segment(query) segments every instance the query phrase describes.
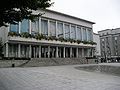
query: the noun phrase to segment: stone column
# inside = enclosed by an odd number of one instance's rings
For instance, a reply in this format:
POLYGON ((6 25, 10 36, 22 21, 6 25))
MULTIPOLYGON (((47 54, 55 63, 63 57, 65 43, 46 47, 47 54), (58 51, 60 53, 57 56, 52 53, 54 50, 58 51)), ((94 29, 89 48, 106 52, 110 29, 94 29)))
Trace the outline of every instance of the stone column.
POLYGON ((18 44, 18 56, 20 59, 21 55, 21 44, 18 44))
POLYGON ((65 46, 63 49, 63 56, 65 59, 65 46))
POLYGON ((41 46, 39 46, 39 58, 41 58, 41 46))
POLYGON ((70 47, 70 58, 72 58, 72 47, 70 47))
POLYGON ((76 49, 76 58, 78 58, 78 46, 76 49))
POLYGON ((58 58, 58 46, 56 46, 56 58, 58 58))
POLYGON ((8 57, 9 55, 8 56, 9 50, 8 51, 9 47, 7 46, 9 46, 7 42, 6 44, 6 55, 4 56, 8 57))
POLYGON ((20 35, 21 32, 21 22, 19 22, 19 26, 18 29, 20 35))
POLYGON ((48 58, 50 58, 50 46, 48 46, 48 58))
POLYGON ((31 45, 29 45, 29 58, 31 58, 31 51, 32 53, 31 45))
POLYGON ((40 34, 41 34, 41 17, 39 17, 39 25, 38 29, 40 34))
POLYGON ((32 25, 31 20, 29 20, 29 33, 30 35, 32 31, 31 28, 31 23, 32 25))
POLYGON ((82 57, 84 57, 84 48, 82 48, 82 57))

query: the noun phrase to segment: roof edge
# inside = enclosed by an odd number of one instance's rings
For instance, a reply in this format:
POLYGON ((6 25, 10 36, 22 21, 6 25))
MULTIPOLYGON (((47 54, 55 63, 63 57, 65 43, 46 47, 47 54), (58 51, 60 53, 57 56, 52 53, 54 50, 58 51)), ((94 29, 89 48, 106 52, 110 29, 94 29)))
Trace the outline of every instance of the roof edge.
POLYGON ((63 13, 52 10, 48 9, 42 9, 42 10, 51 12, 59 14, 73 18, 81 20, 92 24, 95 24, 95 22, 94 22, 80 18, 73 16, 63 13))

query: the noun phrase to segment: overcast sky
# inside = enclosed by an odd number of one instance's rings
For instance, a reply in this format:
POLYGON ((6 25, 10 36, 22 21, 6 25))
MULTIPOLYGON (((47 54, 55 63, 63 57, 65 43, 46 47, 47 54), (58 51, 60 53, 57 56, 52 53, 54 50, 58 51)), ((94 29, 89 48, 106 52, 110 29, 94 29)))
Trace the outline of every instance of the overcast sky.
POLYGON ((52 0, 53 3, 54 1, 53 7, 52 5, 49 9, 63 13, 74 16, 87 20, 91 21, 97 23, 93 25, 93 31, 96 33, 101 30, 107 29, 111 29, 118 28, 120 27, 120 0, 52 0))

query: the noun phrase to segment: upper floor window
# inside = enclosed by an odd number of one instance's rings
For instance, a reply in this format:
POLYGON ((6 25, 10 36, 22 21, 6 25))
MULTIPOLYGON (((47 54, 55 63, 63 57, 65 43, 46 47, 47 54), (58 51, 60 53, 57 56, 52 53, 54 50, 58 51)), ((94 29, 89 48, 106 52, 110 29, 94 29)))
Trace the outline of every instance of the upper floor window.
POLYGON ((46 36, 48 36, 48 20, 43 20, 42 18, 41 23, 41 33, 46 36))
POLYGON ((76 31, 75 26, 71 26, 71 37, 72 39, 76 39, 76 31))
POLYGON ((21 23, 21 32, 29 32, 29 20, 28 19, 24 19, 21 23))
POLYGON ((50 36, 56 36, 56 22, 52 21, 50 21, 50 30, 49 28, 50 32, 50 36))
POLYGON ((63 37, 63 23, 58 22, 57 25, 57 29, 58 37, 63 37))
POLYGON ((82 40, 82 38, 81 27, 77 27, 77 31, 76 35, 77 33, 77 38, 78 40, 82 40))
POLYGON ((18 28, 19 30, 19 24, 11 24, 10 27, 10 31, 15 32, 19 32, 18 28))
POLYGON ((87 38, 86 28, 83 28, 83 40, 85 40, 86 42, 87 38))
POLYGON ((92 41, 93 37, 92 33, 92 29, 88 29, 88 41, 92 41))
POLYGON ((65 24, 65 30, 64 28, 65 32, 65 38, 69 39, 70 37, 70 26, 67 24, 65 24))
POLYGON ((38 17, 35 21, 31 22, 31 33, 34 34, 39 32, 39 20, 38 17))

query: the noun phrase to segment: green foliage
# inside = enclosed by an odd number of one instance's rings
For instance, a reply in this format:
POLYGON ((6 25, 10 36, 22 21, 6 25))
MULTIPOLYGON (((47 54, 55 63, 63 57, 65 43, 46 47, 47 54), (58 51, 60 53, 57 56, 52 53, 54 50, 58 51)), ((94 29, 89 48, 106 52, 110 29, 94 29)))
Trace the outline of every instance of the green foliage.
POLYGON ((3 26, 7 26, 7 23, 16 24, 20 21, 22 21, 24 19, 29 19, 34 20, 34 18, 42 15, 42 13, 40 13, 37 15, 33 14, 32 11, 35 10, 41 9, 45 9, 49 7, 53 4, 51 1, 52 0, 4 0, 0 2, 0 27, 3 26))
POLYGON ((9 31, 8 36, 18 36, 20 35, 16 32, 10 32, 9 31))
POLYGON ((76 41, 79 45, 82 41, 79 40, 76 41))
POLYGON ((27 38, 32 36, 27 32, 23 32, 19 35, 21 35, 21 37, 24 37, 27 38))
POLYGON ((62 42, 65 40, 63 37, 59 37, 58 40, 62 42))
POLYGON ((37 33, 35 36, 36 39, 39 40, 43 39, 45 37, 41 34, 37 33))
POLYGON ((46 36, 42 34, 36 33, 35 35, 33 34, 29 34, 28 32, 24 32, 20 34, 19 34, 15 32, 10 32, 9 31, 8 36, 18 36, 28 38, 34 38, 38 40, 44 39, 47 40, 54 40, 58 41, 56 40, 63 42, 77 43, 80 44, 80 43, 87 44, 95 45, 98 43, 91 41, 84 41, 71 39, 65 39, 62 37, 56 38, 56 36, 46 36))

